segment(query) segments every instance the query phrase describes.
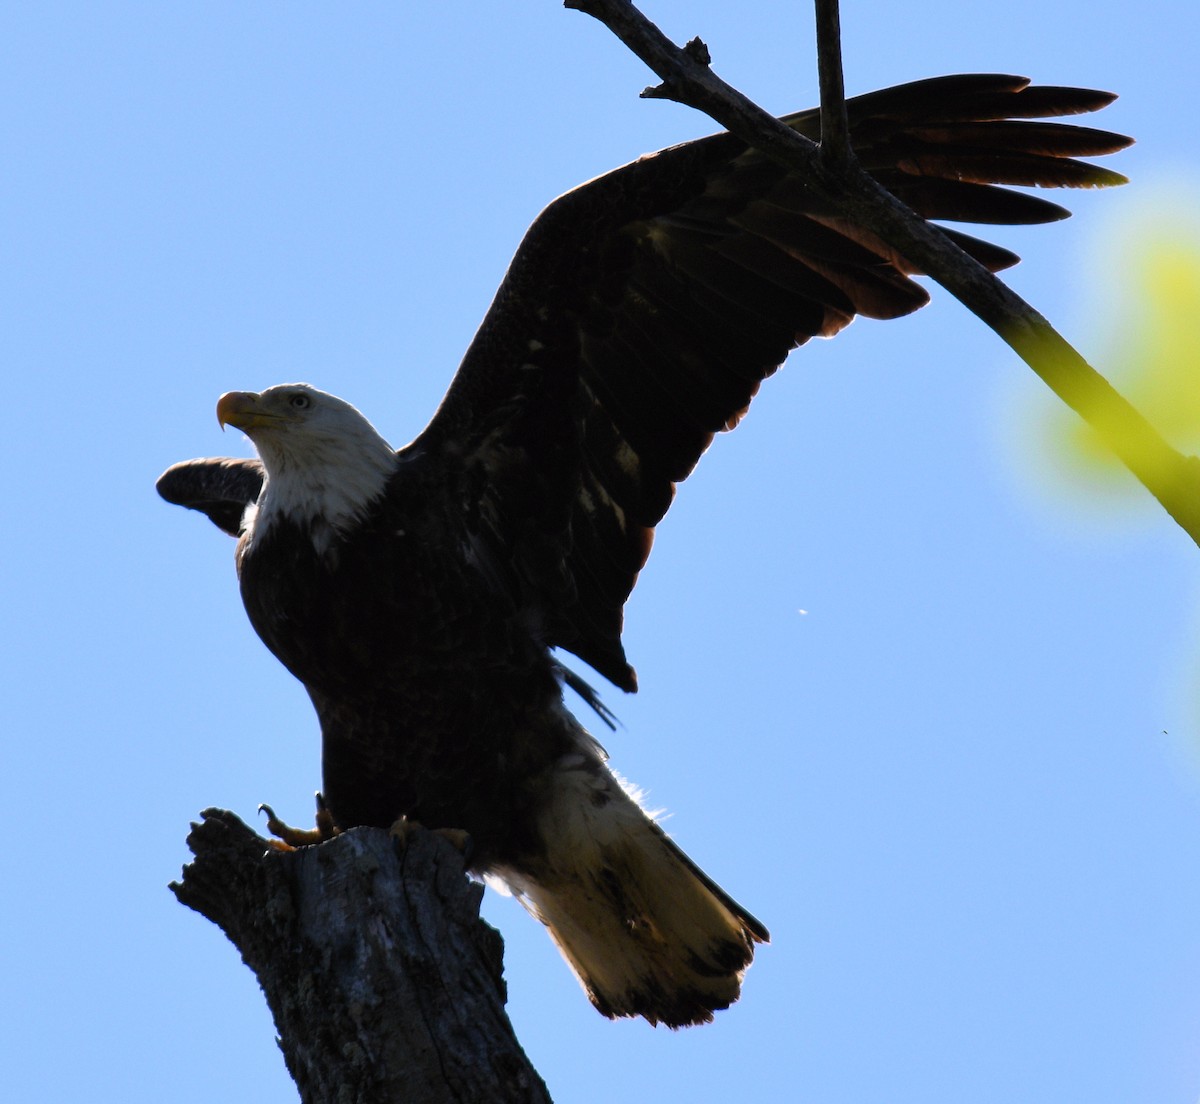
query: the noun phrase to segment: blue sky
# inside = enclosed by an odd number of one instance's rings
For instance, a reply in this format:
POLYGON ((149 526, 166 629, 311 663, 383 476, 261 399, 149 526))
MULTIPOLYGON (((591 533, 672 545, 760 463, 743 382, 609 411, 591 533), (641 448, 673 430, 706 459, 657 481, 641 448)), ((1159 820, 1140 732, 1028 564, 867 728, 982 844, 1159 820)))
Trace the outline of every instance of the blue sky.
MULTIPOLYGON (((0 708, 6 846, 0 859, 0 1020, 7 1100, 295 1100, 255 981, 214 927, 178 905, 165 888, 185 860, 186 823, 209 804, 252 818, 260 800, 301 821, 320 778, 317 730, 304 693, 258 643, 239 608, 230 541, 201 519, 157 501, 152 481, 173 460, 250 449, 214 422, 218 394, 302 378, 354 401, 397 444, 418 433, 442 393, 527 224, 553 195, 642 153, 713 129, 685 108, 636 98, 651 76, 596 22, 554 4, 70 3, 13 4, 0 19, 0 227, 6 429, 0 440, 5 573, 0 708)), ((1082 490, 1056 471, 1043 442, 1056 402, 992 334, 942 293, 928 310, 897 323, 865 323, 800 351, 682 489, 628 610, 627 646, 644 688, 634 700, 608 694, 624 726, 604 739, 617 768, 673 813, 668 826, 692 856, 772 928, 739 1004, 707 1028, 674 1034, 594 1014, 540 928, 512 901, 488 895, 484 914, 505 934, 511 1016, 557 1101, 783 1099, 821 1102, 1194 1102, 1200 1094, 1200 553, 1143 494, 1082 490)), ((1072 221, 995 235, 1026 258, 1009 280, 1102 368, 1112 370, 1137 267, 1112 252, 1140 225, 1196 237, 1195 51, 1200 23, 1191 0, 1166 0, 1141 20, 1116 3, 845 2, 846 82, 854 92, 947 71, 1008 71, 1121 92, 1099 123, 1139 138, 1114 164, 1134 180, 1124 190, 1071 195, 1072 221)), ((815 102, 814 49, 806 3, 647 3, 673 38, 705 37, 721 75, 779 113, 815 102)))

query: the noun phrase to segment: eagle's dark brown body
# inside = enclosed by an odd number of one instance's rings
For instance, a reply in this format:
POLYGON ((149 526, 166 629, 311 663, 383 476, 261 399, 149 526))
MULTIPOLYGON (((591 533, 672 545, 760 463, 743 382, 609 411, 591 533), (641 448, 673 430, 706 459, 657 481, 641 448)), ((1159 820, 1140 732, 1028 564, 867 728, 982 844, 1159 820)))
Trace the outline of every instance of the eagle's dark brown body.
MULTIPOLYGON (((605 766, 602 751, 564 707, 552 648, 569 650, 625 691, 637 686, 621 642, 623 608, 674 492, 718 432, 736 425, 762 382, 806 339, 835 334, 858 314, 887 319, 909 313, 928 299, 904 257, 813 198, 804 181, 726 134, 643 157, 554 201, 527 234, 443 403, 422 435, 397 453, 350 404, 302 384, 222 396, 217 415, 250 434, 263 460, 212 459, 176 464, 158 483, 165 498, 205 511, 222 529, 239 535, 242 596, 256 631, 310 692, 323 728, 325 799, 338 826, 388 825, 400 816, 472 834, 475 868, 504 880, 546 925, 600 1011, 678 1025, 701 1022, 738 998, 742 974, 767 931, 682 855, 605 766)), ((979 223, 1037 223, 1066 216, 1052 202, 995 185, 1102 186, 1123 178, 1076 158, 1113 152, 1127 143, 1116 134, 1037 119, 1095 111, 1112 100, 1105 92, 1031 86, 1021 77, 977 75, 933 79, 858 97, 846 105, 859 161, 919 215, 979 223)), ((956 232, 958 244, 994 271, 1018 259, 1004 248, 956 232)), ((786 120, 812 137, 820 120, 810 111, 786 120)))
POLYGON ((239 543, 238 562, 244 601, 252 623, 268 647, 305 685, 320 717, 323 740, 323 797, 337 826, 390 826, 401 814, 427 827, 466 829, 472 869, 501 876, 546 923, 599 1009, 609 1015, 639 1014, 673 1026, 702 1021, 736 997, 739 977, 767 932, 682 854, 603 765, 603 752, 562 705, 561 668, 551 659, 540 619, 514 598, 522 590, 511 566, 490 555, 467 511, 447 513, 435 494, 428 456, 407 455, 348 533, 334 535, 289 517, 263 517, 263 503, 239 543), (678 932, 655 900, 658 896, 680 906, 685 921, 678 932), (630 970, 624 954, 608 955, 624 941, 639 947, 630 970), (682 953, 687 964, 681 971, 671 960, 682 953))
POLYGON ((337 825, 390 826, 401 813, 428 827, 463 828, 471 834, 473 861, 480 870, 526 858, 536 843, 529 835, 530 814, 538 795, 536 782, 573 744, 561 709, 561 690, 539 629, 464 553, 469 536, 461 526, 452 531, 445 513, 420 479, 403 470, 354 534, 320 554, 294 521, 280 518, 240 559, 241 584, 247 613, 263 641, 307 688, 319 716, 323 735, 323 795, 337 825))

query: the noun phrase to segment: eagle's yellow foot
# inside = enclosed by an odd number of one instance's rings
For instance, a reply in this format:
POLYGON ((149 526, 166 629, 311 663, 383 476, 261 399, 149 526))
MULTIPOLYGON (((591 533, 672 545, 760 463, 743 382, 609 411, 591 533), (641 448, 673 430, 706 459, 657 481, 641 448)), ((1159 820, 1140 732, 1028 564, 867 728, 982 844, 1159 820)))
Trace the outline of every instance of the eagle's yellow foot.
POLYGON ((264 803, 259 805, 259 812, 267 814, 267 829, 275 838, 270 841, 273 846, 281 850, 289 850, 326 841, 339 833, 327 808, 322 794, 316 793, 317 810, 315 818, 316 827, 312 829, 304 829, 296 828, 280 820, 270 806, 264 803))
MULTIPOLYGON (((389 827, 389 832, 399 849, 406 847, 409 836, 415 830, 424 828, 419 822, 410 819, 406 816, 401 816, 389 827)), ((451 828, 438 828, 430 830, 444 837, 458 850, 466 857, 470 856, 472 845, 471 837, 466 830, 451 828)))
POLYGON ((433 830, 445 838, 458 850, 465 856, 469 857, 472 849, 472 839, 467 830, 451 828, 441 828, 433 830))

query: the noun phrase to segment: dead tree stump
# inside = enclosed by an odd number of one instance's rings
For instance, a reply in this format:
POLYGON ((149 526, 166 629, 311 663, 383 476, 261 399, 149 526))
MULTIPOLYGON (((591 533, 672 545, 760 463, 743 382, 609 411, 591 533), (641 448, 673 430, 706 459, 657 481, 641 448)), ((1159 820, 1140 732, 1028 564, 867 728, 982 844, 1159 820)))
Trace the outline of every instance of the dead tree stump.
POLYGON ((322 844, 289 852, 278 851, 231 812, 210 808, 186 839, 195 857, 171 888, 179 900, 221 926, 257 977, 272 1011, 287 1066, 305 1104, 550 1104, 546 1088, 519 1045, 506 1014, 501 936, 478 917, 483 888, 466 877, 461 854, 439 834, 414 829, 402 851, 384 830, 357 828, 322 844))

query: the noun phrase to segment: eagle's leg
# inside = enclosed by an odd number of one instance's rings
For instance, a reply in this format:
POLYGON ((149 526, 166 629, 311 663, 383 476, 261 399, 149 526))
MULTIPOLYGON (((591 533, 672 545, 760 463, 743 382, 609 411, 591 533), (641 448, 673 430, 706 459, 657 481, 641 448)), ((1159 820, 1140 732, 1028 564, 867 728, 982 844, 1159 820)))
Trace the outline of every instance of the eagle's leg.
MULTIPOLYGON (((447 839, 464 857, 464 862, 469 862, 473 849, 473 845, 470 835, 466 830, 451 828, 430 829, 447 839)), ((407 845, 408 839, 412 832, 424 828, 420 823, 402 815, 389 827, 389 833, 395 841, 396 847, 402 851, 407 845)))
POLYGON ((265 812, 268 816, 266 827, 275 839, 271 841, 274 846, 285 850, 324 842, 339 833, 322 795, 319 791, 316 795, 317 812, 315 817, 316 827, 312 829, 304 829, 296 828, 280 820, 270 806, 264 803, 259 805, 259 812, 265 812))

